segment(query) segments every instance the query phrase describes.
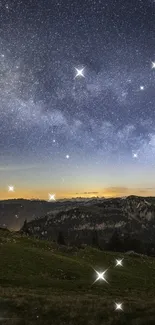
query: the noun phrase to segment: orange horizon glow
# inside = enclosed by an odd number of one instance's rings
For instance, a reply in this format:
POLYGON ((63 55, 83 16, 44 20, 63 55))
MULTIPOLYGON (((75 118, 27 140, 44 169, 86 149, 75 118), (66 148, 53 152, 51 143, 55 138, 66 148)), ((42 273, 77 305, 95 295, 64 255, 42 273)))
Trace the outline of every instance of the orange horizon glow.
POLYGON ((113 197, 117 197, 133 195, 142 196, 155 196, 155 188, 136 188, 110 187, 99 191, 83 191, 79 192, 71 191, 73 192, 67 191, 63 191, 63 192, 59 190, 55 191, 50 191, 49 189, 45 190, 29 190, 31 191, 25 190, 16 190, 16 188, 14 192, 9 192, 2 190, 0 190, 0 200, 17 199, 21 198, 26 199, 32 200, 33 199, 44 200, 48 201, 49 199, 49 193, 51 194, 55 194, 56 201, 58 199, 68 199, 80 197, 86 198, 97 197, 106 197, 104 198, 113 197))

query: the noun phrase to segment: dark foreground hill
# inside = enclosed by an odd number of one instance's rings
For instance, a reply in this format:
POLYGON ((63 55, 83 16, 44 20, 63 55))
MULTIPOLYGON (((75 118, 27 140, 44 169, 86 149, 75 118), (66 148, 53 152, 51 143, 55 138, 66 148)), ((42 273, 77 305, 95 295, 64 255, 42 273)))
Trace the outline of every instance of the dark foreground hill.
POLYGON ((151 325, 155 324, 155 296, 154 292, 155 282, 155 259, 143 256, 133 257, 123 254, 102 252, 88 247, 80 250, 65 247, 61 247, 49 241, 42 241, 1 230, 0 237, 0 322, 7 325, 11 324, 26 325, 64 325, 126 325, 151 325), (107 283, 103 281, 92 284, 96 278, 94 269, 101 271, 107 269, 107 283), (115 267, 115 258, 124 258, 122 267, 115 267), (123 311, 115 311, 115 303, 123 302, 123 311))

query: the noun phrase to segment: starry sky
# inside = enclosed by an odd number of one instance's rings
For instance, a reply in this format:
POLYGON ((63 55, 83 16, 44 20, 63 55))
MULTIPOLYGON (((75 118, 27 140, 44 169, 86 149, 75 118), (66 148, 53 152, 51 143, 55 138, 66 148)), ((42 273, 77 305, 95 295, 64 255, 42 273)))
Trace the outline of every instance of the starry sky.
POLYGON ((1 0, 0 5, 0 199, 17 198, 33 198, 48 199, 49 192, 57 198, 84 196, 125 196, 130 194, 147 195, 155 195, 155 51, 155 2, 151 0, 62 0, 1 0), (7 191, 10 185, 14 186, 14 192, 7 191))

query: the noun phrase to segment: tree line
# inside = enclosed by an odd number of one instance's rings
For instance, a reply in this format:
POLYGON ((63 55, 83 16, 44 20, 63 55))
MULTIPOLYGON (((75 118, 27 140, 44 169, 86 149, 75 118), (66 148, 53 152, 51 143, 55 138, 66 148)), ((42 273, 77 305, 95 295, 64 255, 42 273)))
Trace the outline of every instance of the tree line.
MULTIPOLYGON (((152 256, 155 256, 155 241, 143 241, 135 237, 129 233, 123 234, 123 237, 120 230, 119 229, 115 229, 111 237, 108 242, 103 241, 104 243, 101 247, 100 243, 100 239, 99 241, 98 231, 94 229, 92 232, 92 237, 91 246, 103 250, 121 252, 133 251, 137 253, 144 254, 152 256)), ((67 245, 67 242, 64 235, 62 231, 59 231, 57 236, 57 240, 56 240, 59 245, 67 245)), ((30 235, 28 228, 27 222, 26 219, 22 228, 27 235, 30 235)), ((83 243, 79 243, 79 249, 81 244, 88 244, 85 242, 83 243)))
MULTIPOLYGON (((104 250, 110 251, 121 252, 133 251, 140 254, 144 254, 152 256, 155 256, 155 241, 143 241, 135 237, 128 233, 129 234, 124 234, 123 238, 122 235, 120 231, 116 229, 113 233, 111 237, 108 242, 104 242, 104 243, 101 247, 98 236, 98 233, 95 229, 92 233, 92 246, 99 249, 104 250)), ((58 233, 57 243, 61 245, 66 245, 65 239, 62 231, 58 233)))

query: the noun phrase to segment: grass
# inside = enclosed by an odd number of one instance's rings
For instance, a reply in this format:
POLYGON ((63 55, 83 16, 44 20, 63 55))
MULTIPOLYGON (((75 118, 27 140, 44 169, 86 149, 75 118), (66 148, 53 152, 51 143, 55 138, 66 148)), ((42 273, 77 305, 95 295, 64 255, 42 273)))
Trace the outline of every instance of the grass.
POLYGON ((155 282, 155 259, 147 257, 131 257, 120 253, 102 252, 88 247, 82 250, 75 250, 71 252, 66 248, 60 247, 55 243, 22 237, 15 234, 0 231, 0 324, 4 324, 35 325, 35 324, 54 325, 102 325, 138 325, 155 324, 155 296, 154 292, 155 282), (107 279, 108 283, 99 281, 93 284, 96 277, 94 269, 101 271, 107 269, 107 279), (116 312, 114 306, 115 302, 123 302, 124 310, 116 312), (124 258, 122 267, 115 267, 115 258, 124 258))

